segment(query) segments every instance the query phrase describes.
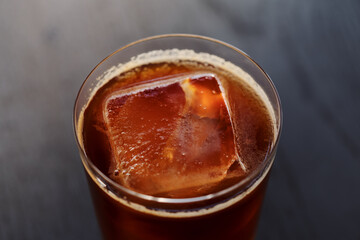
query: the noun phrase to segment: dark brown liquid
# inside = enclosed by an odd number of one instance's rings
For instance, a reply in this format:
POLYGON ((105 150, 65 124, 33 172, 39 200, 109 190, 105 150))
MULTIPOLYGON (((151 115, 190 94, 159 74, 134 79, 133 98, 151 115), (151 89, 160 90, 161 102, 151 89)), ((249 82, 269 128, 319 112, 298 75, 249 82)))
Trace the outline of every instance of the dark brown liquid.
MULTIPOLYGON (((149 240, 157 240, 161 239, 168 240, 179 240, 190 239, 199 240, 203 239, 210 240, 231 240, 235 239, 248 240, 254 239, 261 206, 265 192, 268 176, 248 195, 237 203, 223 210, 203 216, 174 218, 156 216, 140 212, 121 204, 105 192, 88 176, 88 180, 96 212, 104 239, 149 240)), ((182 208, 187 210, 188 206, 185 204, 182 208)), ((211 207, 210 203, 207 207, 211 207)))
MULTIPOLYGON (((274 140, 274 131, 270 115, 261 99, 239 79, 211 66, 192 62, 185 62, 181 64, 165 63, 145 65, 122 74, 112 79, 98 90, 84 111, 83 138, 84 148, 89 159, 105 174, 120 184, 135 191, 155 196, 177 198, 200 196, 219 191, 241 180, 262 163, 274 140), (183 77, 183 80, 155 88, 143 89, 133 94, 130 89, 141 88, 141 84, 152 82, 163 82, 169 79, 183 77), (204 102, 200 107, 192 102, 204 102), (192 97, 188 99, 187 86, 192 97), (190 85, 183 82, 188 77, 190 85), (219 81, 225 91, 222 94, 219 81), (243 165, 239 164, 238 155, 243 165), (161 130, 161 134, 155 134, 161 130)), ((233 238, 252 239, 265 187, 263 182, 250 194, 236 204, 225 210, 200 217, 182 218, 175 219, 150 215, 134 211, 114 200, 89 179, 98 217, 105 237, 109 239, 204 239, 228 239, 233 238)))

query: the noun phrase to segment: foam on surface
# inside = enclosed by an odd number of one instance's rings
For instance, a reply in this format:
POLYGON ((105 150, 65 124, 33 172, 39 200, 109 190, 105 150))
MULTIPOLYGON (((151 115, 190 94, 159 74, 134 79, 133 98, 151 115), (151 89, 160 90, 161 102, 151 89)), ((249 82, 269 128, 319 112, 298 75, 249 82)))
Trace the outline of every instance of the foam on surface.
MULTIPOLYGON (((234 64, 214 55, 206 53, 197 53, 192 50, 186 49, 182 50, 176 49, 170 49, 168 50, 155 50, 150 52, 144 53, 132 58, 129 62, 112 67, 97 78, 97 84, 91 89, 91 93, 89 98, 89 102, 97 91, 100 88, 110 80, 115 77, 123 73, 140 66, 151 63, 162 63, 160 62, 179 63, 185 61, 199 62, 203 64, 211 65, 216 68, 221 69, 240 80, 249 88, 253 90, 260 98, 266 107, 272 120, 274 139, 277 139, 278 132, 278 128, 276 123, 275 112, 266 94, 259 84, 246 72, 242 69, 234 64)), ((82 159, 87 170, 93 181, 110 196, 121 203, 135 210, 158 216, 178 218, 179 217, 194 217, 209 214, 223 209, 241 200, 256 188, 263 180, 268 173, 272 163, 267 166, 262 175, 252 185, 252 186, 236 197, 224 203, 219 204, 209 209, 205 209, 189 212, 169 212, 152 210, 138 204, 127 201, 118 197, 113 193, 104 188, 102 181, 92 174, 86 161, 86 159, 82 159)), ((81 147, 83 148, 82 132, 84 112, 87 106, 87 105, 83 107, 79 117, 77 133, 81 147)))

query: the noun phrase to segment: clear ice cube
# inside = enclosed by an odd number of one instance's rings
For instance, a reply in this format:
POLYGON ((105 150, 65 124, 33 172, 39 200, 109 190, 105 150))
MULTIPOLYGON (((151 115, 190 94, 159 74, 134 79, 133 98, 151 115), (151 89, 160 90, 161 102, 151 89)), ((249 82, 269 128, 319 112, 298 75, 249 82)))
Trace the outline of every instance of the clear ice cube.
POLYGON ((155 83, 151 85, 140 86, 134 89, 117 92, 108 97, 104 107, 104 118, 108 128, 108 136, 113 154, 113 158, 110 165, 109 174, 111 178, 129 188, 142 193, 152 195, 209 185, 219 182, 224 179, 231 165, 238 159, 235 148, 233 132, 228 111, 217 79, 211 75, 197 75, 183 78, 165 84, 155 83))

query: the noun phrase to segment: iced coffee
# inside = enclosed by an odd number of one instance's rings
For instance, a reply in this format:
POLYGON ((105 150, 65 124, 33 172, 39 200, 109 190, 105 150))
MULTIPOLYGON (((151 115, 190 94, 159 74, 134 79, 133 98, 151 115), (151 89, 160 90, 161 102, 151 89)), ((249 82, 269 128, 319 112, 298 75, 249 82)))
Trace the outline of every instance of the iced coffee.
POLYGON ((268 176, 274 156, 280 127, 279 106, 275 106, 259 83, 245 70, 229 61, 211 53, 197 52, 192 49, 170 49, 158 49, 138 54, 126 62, 115 64, 98 76, 89 89, 83 87, 81 91, 86 91, 87 97, 77 112, 75 122, 76 132, 98 219, 105 239, 253 239, 268 176))

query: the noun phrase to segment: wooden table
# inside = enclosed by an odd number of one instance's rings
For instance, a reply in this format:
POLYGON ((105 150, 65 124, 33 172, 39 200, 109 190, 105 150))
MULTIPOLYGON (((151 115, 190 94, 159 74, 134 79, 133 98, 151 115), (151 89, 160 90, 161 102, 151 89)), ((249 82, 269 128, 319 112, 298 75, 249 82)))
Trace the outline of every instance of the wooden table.
POLYGON ((360 29, 360 1, 265 0, 239 1, 234 0, 216 1, 123 0, 119 1, 48 1, 6 0, 0 2, 0 221, 0 239, 99 239, 100 235, 72 131, 72 110, 76 94, 85 77, 97 63, 111 52, 131 41, 150 35, 179 32, 206 35, 231 43, 249 54, 269 73, 278 89, 282 101, 284 113, 284 125, 277 157, 269 184, 260 222, 257 239, 360 239, 360 29))

